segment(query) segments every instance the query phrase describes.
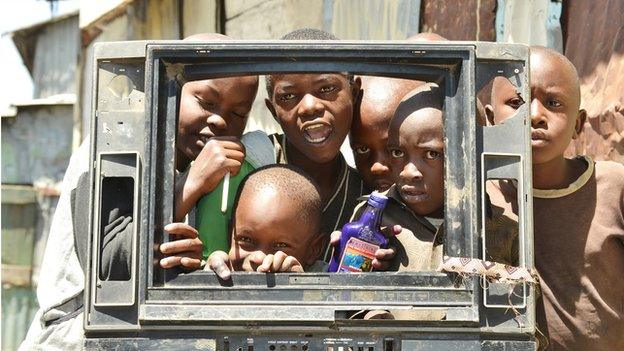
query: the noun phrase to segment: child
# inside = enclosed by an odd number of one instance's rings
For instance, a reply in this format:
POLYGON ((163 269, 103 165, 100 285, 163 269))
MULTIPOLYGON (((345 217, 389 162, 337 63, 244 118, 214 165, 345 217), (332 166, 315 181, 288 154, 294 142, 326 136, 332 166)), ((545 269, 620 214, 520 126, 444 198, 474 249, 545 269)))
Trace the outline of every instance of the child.
POLYGON ((229 254, 219 250, 212 253, 208 261, 208 267, 219 275, 223 279, 229 279, 231 270, 240 271, 276 272, 285 271, 302 272, 313 268, 317 258, 320 254, 324 238, 319 234, 320 230, 322 206, 319 191, 311 179, 301 171, 291 165, 273 165, 260 168, 249 174, 241 184, 238 192, 231 224, 231 243, 229 254))
MULTIPOLYGON (((288 163, 298 167, 315 180, 319 187, 323 208, 321 232, 326 239, 325 243, 326 247, 322 254, 326 261, 330 259, 329 234, 338 229, 349 220, 350 209, 354 207, 357 200, 364 192, 362 179, 356 171, 348 166, 340 152, 340 148, 350 130, 354 107, 360 84, 359 80, 354 80, 352 75, 336 73, 297 74, 271 74, 266 77, 268 97, 265 102, 267 107, 281 127, 284 134, 271 136, 276 148, 276 156, 278 163, 288 163)), ((311 29, 301 29, 285 35, 282 39, 291 40, 337 40, 335 36, 319 30, 311 29)))
MULTIPOLYGON (((241 76, 236 77, 202 80, 186 82, 182 87, 181 93, 176 144, 176 188, 174 221, 181 222, 185 217, 198 203, 202 197, 214 191, 228 172, 236 176, 241 169, 246 153, 240 139, 244 130, 258 87, 258 76, 241 76)), ((162 268, 171 268, 180 265, 188 269, 200 268, 204 256, 202 252, 203 245, 197 233, 190 232, 176 224, 170 224, 164 228, 169 234, 180 239, 160 245, 161 252, 171 255, 160 260, 162 268), (200 247, 189 258, 171 254, 185 247, 200 247)), ((227 221, 216 215, 214 217, 197 219, 199 221, 212 220, 210 233, 202 233, 203 239, 209 247, 212 241, 227 241, 227 221)), ((232 40, 226 36, 212 33, 195 35, 185 39, 193 41, 232 40)), ((232 182, 234 188, 238 183, 232 182)), ((215 195, 220 198, 220 193, 215 195)))
POLYGON ((390 270, 411 271, 435 270, 441 261, 442 256, 442 238, 440 230, 443 219, 444 193, 444 154, 442 93, 436 84, 426 83, 408 93, 399 104, 391 121, 388 132, 388 149, 391 155, 391 167, 396 168, 398 173, 396 184, 387 191, 387 196, 391 199, 384 213, 384 222, 399 224, 404 230, 394 238, 398 241, 396 255, 390 270))
MULTIPOLYGON (((551 350, 624 350, 624 282, 621 277, 624 270, 624 166, 613 162, 596 162, 585 156, 566 158, 563 153, 571 141, 580 133, 587 113, 580 109, 580 84, 575 68, 563 55, 543 47, 532 47, 530 56, 531 68, 530 78, 532 99, 530 103, 532 130, 533 172, 533 204, 535 265, 540 276, 541 301, 538 305, 538 328, 549 337, 551 350)), ((493 82, 492 105, 487 106, 488 118, 494 124, 502 122, 513 114, 523 102, 514 89, 505 79, 498 78, 493 82)), ((511 216, 517 215, 517 209, 512 206, 516 201, 516 189, 514 183, 499 181, 490 186, 489 192, 493 202, 504 207, 511 216)))
POLYGON ((390 168, 390 154, 387 148, 388 132, 388 125, 402 97, 417 86, 424 83, 419 81, 371 76, 361 76, 362 93, 354 115, 350 135, 350 143, 353 153, 356 167, 365 183, 367 193, 375 190, 384 192, 396 181, 397 171, 390 168))
MULTIPOLYGON (((397 170, 396 184, 390 187, 386 193, 390 200, 384 213, 383 224, 399 224, 403 229, 401 233, 395 236, 396 254, 389 267, 390 270, 409 271, 435 270, 441 265, 443 235, 442 230, 444 199, 444 141, 442 104, 443 96, 439 87, 433 83, 425 83, 407 94, 398 106, 389 126, 388 135, 388 149, 391 155, 390 165, 397 170)), ((512 254, 503 250, 513 246, 510 243, 517 238, 516 222, 509 220, 501 220, 497 217, 486 220, 486 228, 497 231, 488 237, 497 238, 497 245, 489 245, 488 258, 503 263, 513 263, 512 254)), ((356 214, 362 205, 356 209, 356 214)))

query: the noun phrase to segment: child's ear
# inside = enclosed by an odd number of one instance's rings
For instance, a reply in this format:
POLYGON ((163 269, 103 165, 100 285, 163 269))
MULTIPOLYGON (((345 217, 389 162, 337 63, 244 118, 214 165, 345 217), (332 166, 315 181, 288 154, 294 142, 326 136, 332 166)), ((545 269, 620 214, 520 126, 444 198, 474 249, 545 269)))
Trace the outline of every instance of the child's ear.
POLYGON ((268 109, 271 113, 275 121, 279 123, 275 109, 275 108, 271 100, 267 99, 265 99, 265 104, 268 109))
POLYGON ((314 264, 314 262, 322 258, 321 253, 326 244, 329 239, 329 237, 325 235, 319 233, 314 236, 311 242, 310 247, 309 254, 307 258, 307 262, 304 264, 307 266, 314 264))
POLYGON ((492 126, 495 125, 494 120, 494 113, 492 105, 488 104, 486 104, 484 108, 486 117, 487 123, 488 126, 492 126))
POLYGON ((580 109, 577 116, 575 124, 575 129, 573 137, 573 139, 576 139, 581 132, 587 118, 587 114, 586 110, 582 109, 580 109))

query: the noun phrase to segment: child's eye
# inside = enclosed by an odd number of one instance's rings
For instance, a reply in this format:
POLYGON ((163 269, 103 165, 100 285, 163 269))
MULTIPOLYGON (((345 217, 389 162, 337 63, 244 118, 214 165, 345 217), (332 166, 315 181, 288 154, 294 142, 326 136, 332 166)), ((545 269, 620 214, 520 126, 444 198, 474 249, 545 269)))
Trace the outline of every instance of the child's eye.
POLYGON ((521 98, 517 97, 518 98, 514 98, 510 100, 509 100, 507 104, 513 108, 516 109, 520 107, 524 102, 521 98))
POLYGON ((285 93, 283 94, 279 94, 278 96, 278 100, 285 102, 291 100, 295 98, 295 94, 293 93, 285 93))
POLYGON ((246 115, 245 114, 235 113, 233 111, 232 116, 234 117, 242 119, 246 118, 246 115))
POLYGON ((321 92, 324 93, 329 93, 335 91, 337 89, 336 86, 332 85, 328 85, 330 86, 325 86, 320 89, 321 92))
POLYGON ((202 108, 202 110, 210 112, 208 111, 211 111, 213 109, 214 105, 213 103, 205 101, 199 98, 197 98, 198 105, 202 108))
POLYGON ((563 105, 559 102, 560 101, 555 100, 550 100, 548 103, 549 106, 552 107, 559 107, 563 105))
POLYGON ((402 158, 404 156, 404 152, 400 150, 396 149, 391 149, 390 152, 392 157, 397 158, 402 158))
POLYGON ((281 249, 289 247, 289 245, 283 242, 279 242, 281 243, 277 243, 276 242, 275 247, 281 249))
POLYGON ((439 158, 441 155, 442 154, 438 152, 433 150, 427 150, 425 153, 425 158, 431 160, 439 158))
POLYGON ((371 150, 368 147, 364 146, 359 146, 355 148, 356 153, 362 155, 360 154, 365 154, 369 152, 371 150))
POLYGON ((243 236, 238 236, 237 239, 238 242, 247 243, 252 243, 252 242, 251 238, 243 236))

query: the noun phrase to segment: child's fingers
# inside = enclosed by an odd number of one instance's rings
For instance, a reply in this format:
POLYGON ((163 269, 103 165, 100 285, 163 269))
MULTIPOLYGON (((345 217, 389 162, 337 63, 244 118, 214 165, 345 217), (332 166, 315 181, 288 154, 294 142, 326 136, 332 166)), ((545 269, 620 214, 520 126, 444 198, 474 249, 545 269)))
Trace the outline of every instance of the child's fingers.
POLYGON ((376 250, 375 254, 375 258, 379 260, 384 260, 388 261, 393 259, 396 253, 395 249, 392 247, 390 247, 386 249, 380 249, 376 250))
POLYGON ((242 151, 238 150, 225 150, 225 155, 228 159, 232 159, 237 160, 242 162, 244 160, 245 156, 245 155, 242 151))
POLYGON ((231 159, 227 159, 229 160, 226 160, 225 167, 231 175, 237 175, 240 170, 242 163, 241 161, 231 159))
POLYGON ((183 256, 180 261, 180 265, 185 268, 188 269, 194 270, 202 268, 201 267, 201 260, 202 259, 189 257, 190 256, 180 255, 183 256))
POLYGON ((397 235, 401 233, 402 232, 402 228, 401 225, 397 225, 399 224, 392 226, 392 233, 393 235, 397 235))
POLYGON ((183 223, 170 223, 163 228, 168 234, 172 235, 178 235, 187 238, 192 239, 198 237, 198 231, 194 228, 187 224, 183 223))
POLYGON ((338 245, 339 242, 341 237, 341 231, 335 231, 331 233, 330 238, 330 243, 333 247, 334 246, 338 245))
POLYGON ((217 276, 224 280, 229 280, 231 277, 231 272, 228 265, 229 258, 226 252, 220 251, 216 251, 211 254, 208 259, 208 263, 207 267, 211 270, 215 272, 217 276))
POLYGON ((385 271, 389 270, 391 261, 385 261, 387 260, 382 261, 375 258, 374 260, 373 258, 372 265, 373 269, 380 271, 385 271))
POLYGON ((287 256, 284 261, 282 265, 282 271, 299 272, 304 272, 302 265, 300 263, 295 257, 291 256, 287 256))
POLYGON ((177 255, 166 257, 160 260, 160 266, 166 269, 171 268, 177 266, 181 266, 186 269, 199 269, 201 265, 201 258, 197 258, 194 252, 182 252, 177 255))
POLYGON ((198 259, 203 249, 203 244, 199 238, 195 238, 193 239, 183 239, 161 244, 159 248, 160 252, 166 255, 177 254, 183 252, 193 252, 193 257, 198 259))
POLYGON ((283 261, 288 257, 288 255, 281 251, 277 251, 274 255, 272 262, 272 271, 275 272, 281 271, 284 269, 281 269, 283 261))
POLYGON ((159 261, 160 267, 166 269, 172 268, 180 265, 180 260, 181 262, 182 257, 176 256, 169 256, 164 258, 159 261))
POLYGON ((257 269, 258 272, 267 272, 271 271, 272 265, 273 262, 275 257, 273 254, 268 254, 270 255, 266 255, 263 260, 262 263, 257 269))
POLYGON ((252 272, 256 271, 256 268, 262 264, 266 256, 263 252, 259 251, 255 251, 246 257, 243 262, 242 267, 243 270, 248 272, 252 272))

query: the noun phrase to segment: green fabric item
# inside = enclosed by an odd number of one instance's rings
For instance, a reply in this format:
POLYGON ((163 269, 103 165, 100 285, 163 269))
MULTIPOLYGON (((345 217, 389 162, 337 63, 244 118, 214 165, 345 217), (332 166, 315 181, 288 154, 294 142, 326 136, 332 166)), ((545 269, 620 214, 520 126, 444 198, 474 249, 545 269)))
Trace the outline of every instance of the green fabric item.
POLYGON ((229 252, 229 236, 228 227, 232 212, 234 200, 239 186, 242 180, 255 168, 245 159, 238 174, 230 177, 227 208, 226 213, 221 213, 221 203, 223 188, 223 181, 210 193, 202 197, 197 204, 196 215, 196 227, 199 232, 199 236, 203 244, 203 258, 207 259, 212 252, 219 250, 229 252))

